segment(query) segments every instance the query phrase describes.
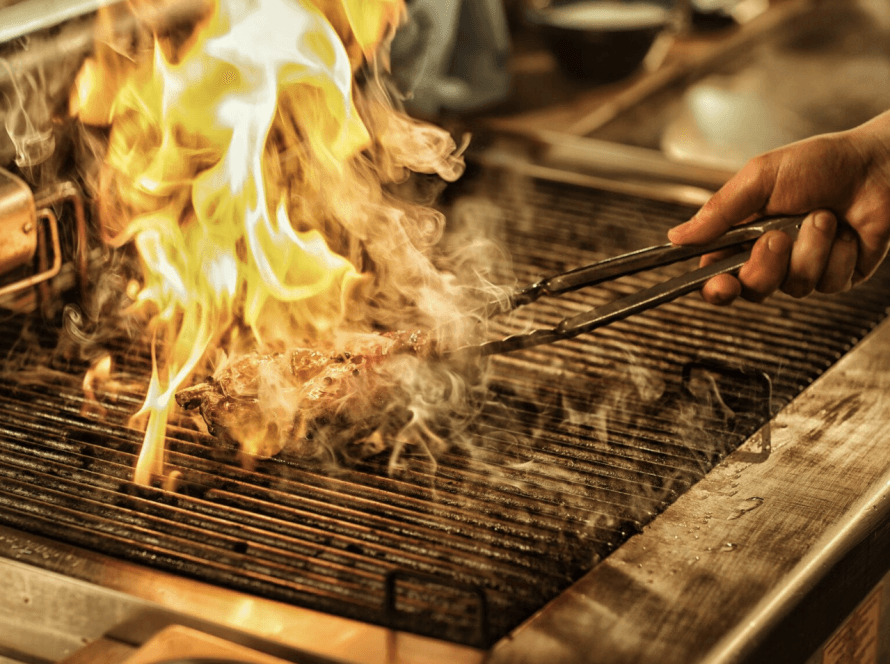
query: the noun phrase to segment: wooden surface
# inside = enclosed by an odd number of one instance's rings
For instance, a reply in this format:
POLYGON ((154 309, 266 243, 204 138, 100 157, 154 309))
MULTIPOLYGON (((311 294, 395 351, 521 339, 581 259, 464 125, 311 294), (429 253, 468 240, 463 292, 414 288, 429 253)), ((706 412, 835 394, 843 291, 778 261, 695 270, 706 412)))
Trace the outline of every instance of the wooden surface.
POLYGON ((750 646, 744 630, 755 627, 770 600, 778 611, 790 608, 785 590, 807 575, 825 575, 832 548, 853 544, 857 534, 852 532, 847 542, 839 538, 848 523, 864 518, 887 518, 890 488, 890 321, 886 321, 851 355, 847 355, 777 416, 771 426, 772 453, 759 464, 757 436, 723 462, 653 522, 539 614, 494 648, 492 663, 558 662, 693 664, 697 662, 734 661, 735 651, 750 646))

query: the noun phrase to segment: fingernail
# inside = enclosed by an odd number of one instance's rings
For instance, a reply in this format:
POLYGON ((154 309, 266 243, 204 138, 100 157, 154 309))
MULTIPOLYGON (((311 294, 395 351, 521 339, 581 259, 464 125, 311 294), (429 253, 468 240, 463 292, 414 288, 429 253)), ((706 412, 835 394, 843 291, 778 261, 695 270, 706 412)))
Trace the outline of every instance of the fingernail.
POLYGON ((815 227, 821 231, 828 232, 833 229, 835 220, 833 216, 825 212, 820 212, 815 215, 813 221, 815 227))
POLYGON ((777 234, 769 237, 767 241, 767 247, 771 252, 776 253, 780 253, 784 250, 782 238, 777 234))
POLYGON ((668 237, 672 242, 676 238, 682 236, 683 230, 688 227, 692 220, 690 220, 673 228, 668 231, 668 237))

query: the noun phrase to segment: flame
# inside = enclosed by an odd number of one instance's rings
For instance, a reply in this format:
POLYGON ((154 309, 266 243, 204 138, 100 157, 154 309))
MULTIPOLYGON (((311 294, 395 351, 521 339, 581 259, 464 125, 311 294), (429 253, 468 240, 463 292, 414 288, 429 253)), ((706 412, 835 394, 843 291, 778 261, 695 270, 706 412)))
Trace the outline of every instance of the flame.
POLYGON ((104 354, 93 362, 90 368, 85 374, 82 386, 84 397, 83 405, 81 411, 81 416, 95 415, 101 418, 105 417, 107 413, 105 408, 99 402, 96 395, 96 389, 104 383, 108 381, 111 375, 112 367, 112 359, 110 354, 104 354))
MULTIPOLYGON (((219 346, 281 350, 296 339, 314 340, 340 329, 359 306, 364 291, 386 276, 370 275, 366 248, 384 235, 394 235, 395 261, 412 267, 391 267, 383 272, 406 272, 419 292, 429 289, 435 271, 425 253, 442 226, 435 213, 393 204, 365 162, 368 152, 393 153, 376 167, 392 180, 402 179, 406 169, 440 173, 453 180, 463 167, 449 138, 389 109, 379 97, 358 94, 354 73, 375 56, 404 14, 403 0, 222 0, 207 4, 196 30, 185 40, 157 32, 142 53, 124 49, 112 12, 122 12, 120 4, 102 11, 95 55, 84 64, 70 99, 70 110, 85 124, 111 127, 97 194, 105 239, 113 245, 133 244, 142 263, 143 274, 132 310, 150 315, 153 368, 145 402, 133 421, 146 429, 134 480, 143 484, 163 472, 165 431, 177 391, 219 346), (419 214, 422 222, 409 229, 403 223, 406 214, 419 214)), ((132 4, 131 11, 151 24, 165 3, 132 4)), ((416 303, 425 297, 401 296, 416 303)))

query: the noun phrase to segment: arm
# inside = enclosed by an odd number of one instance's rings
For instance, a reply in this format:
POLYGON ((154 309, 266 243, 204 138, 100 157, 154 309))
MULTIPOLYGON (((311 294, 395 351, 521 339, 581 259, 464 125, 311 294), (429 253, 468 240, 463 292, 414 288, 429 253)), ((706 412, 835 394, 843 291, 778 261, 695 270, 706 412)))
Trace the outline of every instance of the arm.
MULTIPOLYGON (((841 292, 868 278, 883 260, 890 246, 890 111, 864 124, 848 131, 813 137, 764 154, 750 161, 732 178, 687 222, 671 230, 667 236, 675 244, 698 244, 714 239, 733 226, 757 216, 808 213, 795 243, 781 231, 766 234, 754 246, 751 259, 743 267, 737 277, 721 275, 708 282, 702 290, 704 299, 714 304, 729 304, 739 296, 760 302, 779 289, 795 297, 802 297, 816 290, 825 293, 841 292)), ((703 258, 704 265, 723 256, 714 254, 703 258)))

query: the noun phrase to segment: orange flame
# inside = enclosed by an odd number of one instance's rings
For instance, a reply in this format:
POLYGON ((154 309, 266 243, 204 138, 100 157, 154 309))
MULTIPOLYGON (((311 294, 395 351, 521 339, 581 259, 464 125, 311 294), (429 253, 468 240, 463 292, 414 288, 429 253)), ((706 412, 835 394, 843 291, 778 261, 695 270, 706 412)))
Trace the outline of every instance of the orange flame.
MULTIPOLYGON (((151 315, 153 370, 144 406, 135 417, 146 429, 134 480, 142 484, 163 473, 165 430, 177 390, 206 360, 207 352, 221 344, 279 349, 296 339, 314 339, 339 327, 355 302, 350 296, 367 281, 355 241, 336 219, 349 216, 357 206, 382 206, 386 195, 364 183, 356 158, 396 128, 418 132, 418 141, 438 141, 405 117, 382 114, 373 100, 363 100, 373 133, 357 109, 354 71, 375 53, 404 13, 402 0, 223 0, 210 6, 194 35, 183 43, 156 36, 147 57, 133 56, 117 48, 110 8, 103 15, 96 55, 85 63, 72 94, 71 108, 85 124, 112 125, 99 191, 101 215, 109 243, 134 243, 145 273, 134 307, 151 315)), ((449 158, 416 156, 411 168, 457 176, 461 166, 449 158)), ((409 236, 410 251, 423 254, 423 242, 409 236)), ((404 211, 387 208, 380 217, 399 217, 404 211)), ((454 144, 435 147, 436 154, 453 152, 454 144)), ((409 163, 413 157, 403 154, 392 162, 409 163)), ((143 2, 134 11, 157 9, 143 2)))

